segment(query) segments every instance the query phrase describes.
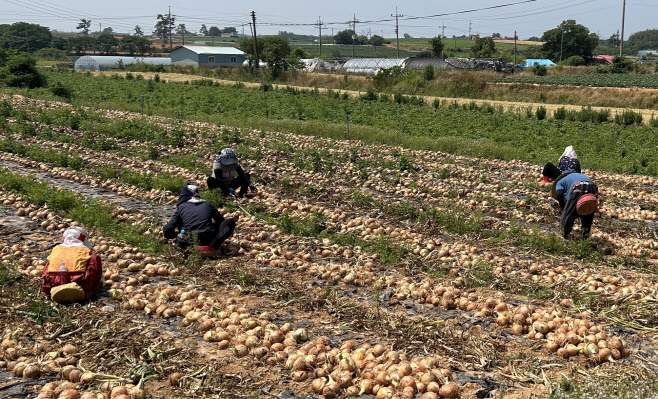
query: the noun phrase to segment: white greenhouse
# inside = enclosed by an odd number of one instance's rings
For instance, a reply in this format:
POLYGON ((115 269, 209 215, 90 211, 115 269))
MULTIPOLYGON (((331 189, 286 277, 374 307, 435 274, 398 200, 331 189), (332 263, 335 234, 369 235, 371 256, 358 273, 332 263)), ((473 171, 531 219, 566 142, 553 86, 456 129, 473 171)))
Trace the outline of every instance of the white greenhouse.
POLYGON ((404 63, 406 59, 382 58, 364 58, 360 59, 354 59, 348 60, 343 66, 343 70, 347 73, 375 75, 380 69, 391 68, 397 66, 403 67, 404 63))
POLYGON ((111 56, 104 56, 88 55, 79 58, 75 63, 74 70, 98 71, 102 71, 119 68, 122 65, 141 64, 158 65, 162 65, 166 66, 171 64, 171 59, 164 57, 133 57, 111 56))

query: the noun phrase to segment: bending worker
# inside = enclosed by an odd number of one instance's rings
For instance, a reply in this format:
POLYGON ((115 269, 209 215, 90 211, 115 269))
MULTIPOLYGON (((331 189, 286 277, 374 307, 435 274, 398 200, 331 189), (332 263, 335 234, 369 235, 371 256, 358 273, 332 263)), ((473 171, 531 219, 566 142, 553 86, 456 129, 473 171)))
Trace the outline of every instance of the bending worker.
POLYGON ((252 191, 257 191, 256 187, 250 180, 250 175, 244 172, 240 165, 237 156, 232 148, 224 148, 214 162, 212 169, 212 176, 208 177, 207 181, 208 189, 221 189, 224 195, 235 195, 235 189, 240 188, 239 197, 244 197, 250 187, 252 191))
POLYGON ((587 175, 572 170, 568 170, 557 178, 554 183, 554 197, 559 203, 562 210, 561 226, 564 238, 568 239, 576 219, 580 217, 582 226, 582 238, 586 239, 589 237, 595 213, 598 208, 598 188, 587 175))
POLYGON ((41 290, 52 298, 52 300, 59 303, 76 302, 88 299, 93 292, 100 290, 102 273, 101 258, 91 251, 92 245, 87 237, 87 233, 82 227, 69 227, 63 234, 62 243, 54 247, 48 258, 42 278, 41 290))
POLYGON ((232 219, 225 219, 213 205, 200 198, 198 187, 194 185, 187 185, 182 188, 175 213, 164 227, 163 232, 165 238, 172 239, 177 238, 176 245, 185 250, 189 245, 189 237, 196 237, 198 246, 206 246, 214 248, 214 255, 219 257, 221 245, 234 233, 236 222, 232 219), (176 228, 181 232, 177 237, 176 228))

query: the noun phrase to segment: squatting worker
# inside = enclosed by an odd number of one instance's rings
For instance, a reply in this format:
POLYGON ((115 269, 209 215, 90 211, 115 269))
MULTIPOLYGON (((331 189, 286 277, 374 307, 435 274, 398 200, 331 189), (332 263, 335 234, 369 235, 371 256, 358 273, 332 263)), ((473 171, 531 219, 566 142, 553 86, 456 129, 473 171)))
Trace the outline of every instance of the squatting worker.
POLYGON ((559 159, 557 168, 554 164, 549 162, 545 165, 542 174, 543 178, 541 181, 542 184, 546 184, 556 180, 559 176, 568 170, 572 170, 581 173, 581 166, 576 153, 572 146, 568 146, 562 155, 559 159))
POLYGON ((187 185, 182 188, 180 196, 177 202, 177 207, 175 212, 168 223, 164 226, 163 231, 164 236, 169 239, 177 238, 177 246, 184 249, 189 246, 188 237, 196 237, 199 246, 209 246, 215 248, 215 256, 219 255, 221 246, 233 233, 237 223, 232 219, 225 219, 213 205, 206 201, 200 198, 198 187, 194 185, 187 185), (177 236, 176 229, 185 233, 177 236))
POLYGON ((82 227, 70 227, 63 233, 62 243, 54 247, 49 257, 42 276, 41 290, 56 302, 61 303, 82 301, 89 298, 93 292, 100 290, 102 273, 101 261, 100 257, 92 252, 92 245, 88 238, 87 232, 82 227))
POLYGON ((234 151, 232 148, 224 148, 215 160, 212 169, 212 176, 208 177, 207 182, 209 190, 220 188, 224 195, 235 195, 235 189, 240 188, 239 197, 244 197, 250 187, 252 191, 257 191, 256 187, 250 180, 250 175, 244 172, 234 151))
POLYGON ((598 208, 598 188, 588 176, 573 170, 568 170, 557 178, 554 184, 555 197, 559 203, 563 211, 561 221, 561 226, 564 238, 567 239, 571 232, 576 219, 580 217, 582 226, 582 238, 586 239, 589 237, 595 213, 598 208))

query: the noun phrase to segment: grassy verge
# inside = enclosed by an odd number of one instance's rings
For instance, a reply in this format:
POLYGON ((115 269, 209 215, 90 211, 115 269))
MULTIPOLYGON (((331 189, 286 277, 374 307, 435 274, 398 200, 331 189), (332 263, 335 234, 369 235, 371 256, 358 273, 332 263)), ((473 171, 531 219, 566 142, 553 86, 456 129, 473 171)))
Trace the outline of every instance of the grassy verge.
POLYGON ((143 235, 148 228, 144 226, 135 226, 129 223, 122 223, 113 218, 113 208, 98 201, 85 199, 74 193, 63 190, 56 190, 44 182, 0 169, 0 188, 19 194, 29 202, 42 206, 47 204, 50 208, 64 217, 73 219, 90 228, 95 228, 104 235, 125 242, 130 245, 140 247, 146 252, 158 254, 164 252, 168 246, 160 243, 157 237, 143 235))

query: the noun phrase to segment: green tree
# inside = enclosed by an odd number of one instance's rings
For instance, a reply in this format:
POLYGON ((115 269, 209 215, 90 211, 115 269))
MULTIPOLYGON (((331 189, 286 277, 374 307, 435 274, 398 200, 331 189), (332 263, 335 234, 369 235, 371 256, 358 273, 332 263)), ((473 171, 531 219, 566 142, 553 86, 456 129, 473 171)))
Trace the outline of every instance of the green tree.
POLYGON ((470 56, 476 58, 486 58, 497 57, 498 53, 495 47, 495 43, 491 37, 481 37, 476 39, 472 47, 470 52, 470 56))
POLYGON ((597 47, 599 42, 598 37, 595 33, 590 33, 589 29, 573 20, 565 20, 558 27, 545 32, 541 39, 545 42, 542 46, 542 51, 545 57, 555 61, 563 60, 575 55, 583 57, 586 61, 592 57, 594 49, 597 47))
POLYGON ((101 33, 105 33, 112 34, 114 33, 113 28, 109 27, 107 27, 103 29, 101 33))
POLYGON ((119 42, 119 46, 122 51, 127 52, 132 56, 136 54, 142 56, 143 56, 147 53, 152 53, 153 51, 152 45, 149 39, 136 35, 132 36, 128 35, 123 37, 119 42))
POLYGON ((86 36, 89 34, 92 20, 89 20, 82 18, 76 27, 76 29, 81 30, 80 34, 81 33, 86 36))
POLYGON ((65 51, 53 48, 43 48, 34 53, 33 55, 36 59, 51 60, 59 60, 67 55, 65 51))
POLYGON ((4 24, 0 26, 0 47, 7 49, 13 49, 24 52, 33 52, 43 48, 50 47, 53 39, 52 33, 49 28, 34 24, 23 22, 18 22, 10 25, 4 24))
MULTIPOLYGON (((291 63, 294 59, 291 48, 287 40, 280 36, 264 36, 257 39, 260 60, 266 63, 271 72, 271 79, 275 80, 286 70, 290 67, 291 63)), ((255 65, 255 51, 253 39, 241 39, 239 47, 244 53, 252 69, 255 65)))
POLYGON ((205 24, 202 24, 200 30, 199 28, 199 33, 204 36, 209 36, 209 32, 208 29, 205 24))
POLYGON ((143 36, 144 34, 142 28, 138 25, 136 25, 134 29, 134 36, 143 36))
POLYGON ((384 42, 384 38, 382 36, 376 35, 374 35, 370 38, 369 43, 370 45, 375 46, 383 46, 384 42))
POLYGON ((36 60, 27 53, 16 53, 10 55, 3 68, 0 69, 0 79, 6 86, 13 87, 19 87, 36 88, 46 86, 47 82, 46 78, 36 67, 36 60))
POLYGON ((292 53, 292 56, 297 59, 308 59, 312 56, 301 47, 297 47, 292 53))
POLYGON ((432 56, 435 57, 442 57, 443 54, 444 44, 442 39, 441 36, 437 36, 428 41, 431 46, 432 50, 432 56))
POLYGON ((170 38, 170 34, 173 34, 173 28, 175 21, 175 16, 171 16, 168 14, 158 14, 157 19, 158 21, 154 27, 153 33, 158 37, 163 40, 163 44, 167 42, 170 38))
POLYGON ((234 27, 226 27, 220 31, 223 34, 229 34, 233 36, 236 36, 237 34, 237 29, 234 27))
MULTIPOLYGON (((338 44, 352 44, 353 42, 353 35, 355 34, 353 30, 349 29, 345 30, 343 30, 338 32, 334 37, 335 43, 338 44)), ((360 43, 355 43, 358 44, 360 43)))
POLYGON ((658 29, 647 29, 647 30, 636 32, 630 35, 627 41, 624 42, 624 53, 628 55, 636 55, 638 51, 643 50, 658 50, 658 29))
POLYGON ((221 30, 216 26, 211 26, 208 31, 208 35, 217 37, 221 36, 221 30))
POLYGON ((100 35, 96 37, 96 44, 100 52, 104 54, 115 54, 119 45, 119 40, 113 35, 105 32, 100 34, 100 35))

